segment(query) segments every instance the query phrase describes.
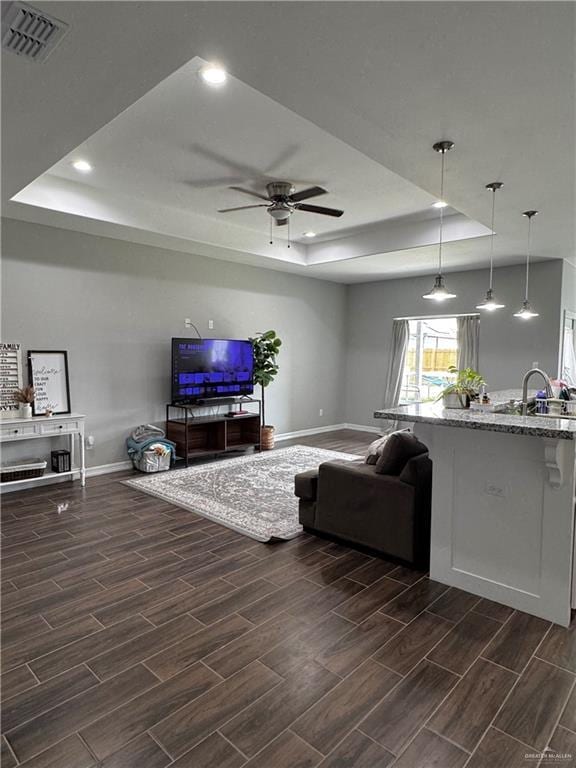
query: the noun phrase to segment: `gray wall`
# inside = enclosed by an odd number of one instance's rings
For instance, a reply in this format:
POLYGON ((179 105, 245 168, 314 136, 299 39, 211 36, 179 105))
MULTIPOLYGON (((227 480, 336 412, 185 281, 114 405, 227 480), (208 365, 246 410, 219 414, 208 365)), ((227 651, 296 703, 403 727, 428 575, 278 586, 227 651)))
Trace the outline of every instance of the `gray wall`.
MULTIPOLYGON (((433 277, 420 277, 359 284, 348 287, 348 327, 345 414, 347 423, 373 425, 372 413, 375 408, 382 407, 393 318, 400 317, 473 312, 485 293, 488 281, 487 270, 450 273, 447 277, 449 286, 458 296, 441 306, 420 298, 432 285, 433 277)), ((555 376, 558 369, 560 326, 560 306, 562 299, 562 260, 534 263, 531 269, 531 302, 540 313, 538 320, 524 321, 511 316, 520 307, 524 289, 524 267, 506 267, 495 270, 495 292, 507 307, 492 314, 483 314, 481 319, 480 370, 492 390, 520 387, 523 373, 535 361, 555 376)))
MULTIPOLYGON (((284 432, 345 422, 373 425, 372 411, 382 403, 393 317, 470 312, 486 291, 487 271, 450 273, 449 282, 459 296, 446 307, 432 306, 419 297, 432 285, 430 276, 347 286, 28 223, 3 220, 3 340, 22 342, 23 348, 68 349, 73 409, 87 414, 87 431, 95 436, 97 446, 86 455, 91 466, 124 460, 124 437, 136 424, 164 419, 164 405, 170 397, 170 337, 194 335, 184 328, 184 317, 191 317, 205 337, 244 337, 273 326, 284 339, 278 379, 268 391, 268 421, 284 432), (214 330, 208 331, 208 319, 214 320, 214 330)), ((493 389, 519 386, 523 372, 536 360, 548 371, 557 373, 561 308, 576 309, 576 271, 568 262, 551 261, 532 265, 531 298, 541 315, 536 322, 523 322, 511 316, 522 300, 524 272, 522 267, 499 268, 494 276, 497 295, 507 303, 506 309, 481 319, 480 369, 493 389)))
POLYGON ((190 317, 206 338, 242 338, 273 327, 283 340, 278 379, 267 391, 267 421, 284 432, 342 422, 344 384, 346 287, 332 283, 54 228, 10 220, 3 220, 3 314, 2 339, 21 342, 24 349, 67 349, 69 354, 72 408, 87 415, 87 433, 95 436, 97 446, 86 454, 90 466, 125 460, 124 438, 136 424, 164 420, 164 407, 170 396, 170 337, 195 335, 184 327, 184 317, 190 317), (214 330, 208 331, 208 319, 214 320, 214 330))

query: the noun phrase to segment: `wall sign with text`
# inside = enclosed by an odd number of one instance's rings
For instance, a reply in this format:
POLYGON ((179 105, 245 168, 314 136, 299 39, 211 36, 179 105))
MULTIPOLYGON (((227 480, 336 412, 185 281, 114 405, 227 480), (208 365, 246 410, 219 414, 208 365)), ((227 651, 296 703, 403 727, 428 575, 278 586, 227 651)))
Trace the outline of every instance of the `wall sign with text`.
POLYGON ((29 350, 28 355, 28 362, 30 382, 35 391, 35 399, 33 405, 33 416, 45 415, 48 410, 55 414, 66 414, 71 412, 67 355, 67 351, 37 351, 29 350))
POLYGON ((19 343, 0 343, 0 418, 16 418, 19 414, 19 405, 16 401, 14 395, 16 390, 22 388, 23 384, 22 380, 21 347, 19 343))

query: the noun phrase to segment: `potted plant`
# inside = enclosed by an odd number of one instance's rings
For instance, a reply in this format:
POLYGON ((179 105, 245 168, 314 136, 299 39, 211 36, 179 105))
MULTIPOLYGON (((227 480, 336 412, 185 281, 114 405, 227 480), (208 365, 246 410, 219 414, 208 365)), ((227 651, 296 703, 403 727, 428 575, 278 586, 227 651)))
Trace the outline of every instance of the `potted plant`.
POLYGON ((32 418, 32 404, 34 401, 34 388, 31 386, 26 386, 16 390, 14 394, 15 399, 19 404, 19 410, 21 418, 32 418))
POLYGON ((441 392, 438 399, 443 398, 444 408, 463 409, 468 408, 471 400, 478 396, 481 386, 485 384, 484 378, 477 372, 470 368, 459 370, 454 366, 450 366, 448 372, 456 378, 441 392))
POLYGON ((266 425, 265 412, 265 390, 275 378, 279 370, 275 359, 279 353, 282 342, 273 329, 259 334, 249 340, 253 343, 254 365, 253 377, 255 383, 261 385, 262 399, 262 421, 260 446, 264 451, 274 448, 274 426, 266 425))

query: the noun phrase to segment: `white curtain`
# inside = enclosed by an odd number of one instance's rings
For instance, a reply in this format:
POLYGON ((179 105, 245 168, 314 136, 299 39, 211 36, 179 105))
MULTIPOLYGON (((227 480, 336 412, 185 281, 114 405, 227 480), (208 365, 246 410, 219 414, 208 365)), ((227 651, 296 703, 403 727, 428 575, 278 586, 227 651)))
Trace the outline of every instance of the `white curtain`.
MULTIPOLYGON (((406 355, 409 339, 409 322, 406 320, 393 320, 392 340, 386 386, 384 396, 384 408, 396 407, 399 402, 406 355)), ((397 422, 389 422, 389 431, 397 429, 397 422)))
POLYGON ((479 347, 480 325, 480 318, 475 315, 457 317, 457 332, 458 354, 457 366, 459 370, 466 368, 471 368, 477 372, 479 368, 479 347))
POLYGON ((563 355, 561 378, 565 380, 572 386, 576 386, 576 334, 574 329, 569 327, 565 327, 564 332, 563 355))

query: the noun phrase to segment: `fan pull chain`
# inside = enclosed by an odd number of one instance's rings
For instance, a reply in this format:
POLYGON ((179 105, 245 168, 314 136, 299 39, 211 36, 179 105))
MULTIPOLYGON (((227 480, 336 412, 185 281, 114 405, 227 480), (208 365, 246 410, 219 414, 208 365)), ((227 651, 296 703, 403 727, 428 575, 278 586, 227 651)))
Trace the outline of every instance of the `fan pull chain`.
POLYGON ((270 239, 269 244, 272 245, 273 245, 273 221, 271 217, 270 218, 270 239))
POLYGON ((291 247, 290 230, 290 218, 289 216, 287 220, 288 234, 288 243, 287 247, 289 248, 291 247))

